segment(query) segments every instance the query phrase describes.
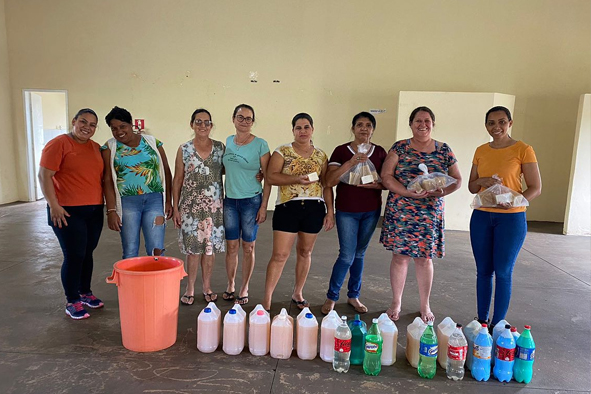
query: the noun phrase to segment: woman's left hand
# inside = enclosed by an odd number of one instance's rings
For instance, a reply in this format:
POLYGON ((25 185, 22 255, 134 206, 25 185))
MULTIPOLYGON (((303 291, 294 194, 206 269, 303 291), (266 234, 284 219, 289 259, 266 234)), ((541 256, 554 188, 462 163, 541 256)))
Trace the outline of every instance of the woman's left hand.
POLYGON ((436 190, 431 192, 427 192, 427 195, 431 197, 435 197, 440 198, 445 196, 445 191, 442 189, 438 189, 436 190))
POLYGON ((267 211, 265 207, 261 207, 257 213, 256 219, 256 223, 259 224, 264 223, 266 220, 267 215, 267 211))
POLYGON ((170 202, 166 202, 165 207, 165 216, 167 220, 171 219, 173 215, 173 208, 171 203, 170 202))
POLYGON ((327 213, 324 218, 323 225, 325 231, 327 231, 331 230, 334 226, 335 225, 335 221, 334 214, 331 213, 327 213))

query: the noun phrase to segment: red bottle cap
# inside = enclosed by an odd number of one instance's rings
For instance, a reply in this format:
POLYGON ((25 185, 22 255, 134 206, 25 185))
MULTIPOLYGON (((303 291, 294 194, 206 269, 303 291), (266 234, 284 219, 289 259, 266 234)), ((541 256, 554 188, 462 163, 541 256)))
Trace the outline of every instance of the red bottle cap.
POLYGON ((516 327, 512 326, 514 327, 511 327, 511 332, 517 332, 517 331, 516 327))
POLYGON ((482 327, 485 328, 487 328, 488 327, 486 323, 482 323, 482 327))
POLYGON ((529 325, 525 325, 524 328, 530 330, 531 328, 531 326, 529 325))

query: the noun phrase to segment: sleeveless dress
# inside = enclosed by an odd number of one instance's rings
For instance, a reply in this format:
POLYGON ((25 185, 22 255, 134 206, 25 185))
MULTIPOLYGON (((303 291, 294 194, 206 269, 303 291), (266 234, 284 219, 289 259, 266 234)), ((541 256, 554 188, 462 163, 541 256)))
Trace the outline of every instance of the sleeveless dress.
POLYGON ((193 139, 181 145, 182 156, 184 167, 184 176, 179 203, 179 209, 181 216, 181 227, 179 231, 179 248, 183 254, 190 254, 221 253, 225 251, 225 241, 223 222, 223 206, 222 159, 225 149, 223 142, 212 140, 212 152, 204 161, 194 148, 193 139))
MULTIPOLYGON (((429 258, 440 258, 444 256, 444 198, 436 197, 418 198, 407 198, 393 192, 389 192, 385 210, 380 239, 385 248, 395 253, 412 257, 429 258)), ((420 152, 410 147, 410 140, 403 140, 395 143, 391 149, 398 155, 399 159, 393 176, 405 187, 417 176, 422 174, 418 167, 419 163, 424 163, 430 172, 438 172, 447 173, 449 168, 458 161, 447 144, 435 140, 435 151, 428 153, 420 152)))

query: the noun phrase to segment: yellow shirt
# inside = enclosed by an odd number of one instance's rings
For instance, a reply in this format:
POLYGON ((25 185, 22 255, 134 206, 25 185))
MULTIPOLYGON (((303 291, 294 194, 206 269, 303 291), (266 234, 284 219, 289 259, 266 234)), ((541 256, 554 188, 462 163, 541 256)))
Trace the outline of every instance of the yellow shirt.
MULTIPOLYGON (((480 146, 476 149, 473 160, 473 164, 477 166, 478 177, 491 177, 496 173, 503 181, 503 185, 519 193, 523 193, 522 186, 522 164, 529 163, 536 163, 537 161, 533 148, 521 141, 519 141, 509 147, 498 149, 491 148, 488 143, 480 146)), ((509 213, 522 212, 526 210, 526 207, 517 207, 509 209, 487 208, 479 208, 479 210, 490 212, 509 213)), ((484 190, 482 187, 480 191, 484 190)))

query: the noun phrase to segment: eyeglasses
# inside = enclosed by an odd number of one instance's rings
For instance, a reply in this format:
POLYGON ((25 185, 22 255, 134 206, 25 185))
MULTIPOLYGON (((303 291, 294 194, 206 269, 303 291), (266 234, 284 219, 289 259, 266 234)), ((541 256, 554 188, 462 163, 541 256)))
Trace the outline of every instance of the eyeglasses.
POLYGON ((237 121, 241 123, 243 122, 247 122, 245 123, 249 124, 253 122, 253 118, 251 117, 244 117, 241 115, 237 115, 236 118, 237 121))
POLYGON ((194 122, 195 125, 199 126, 204 125, 206 127, 210 126, 212 125, 212 121, 208 120, 195 119, 194 122))

